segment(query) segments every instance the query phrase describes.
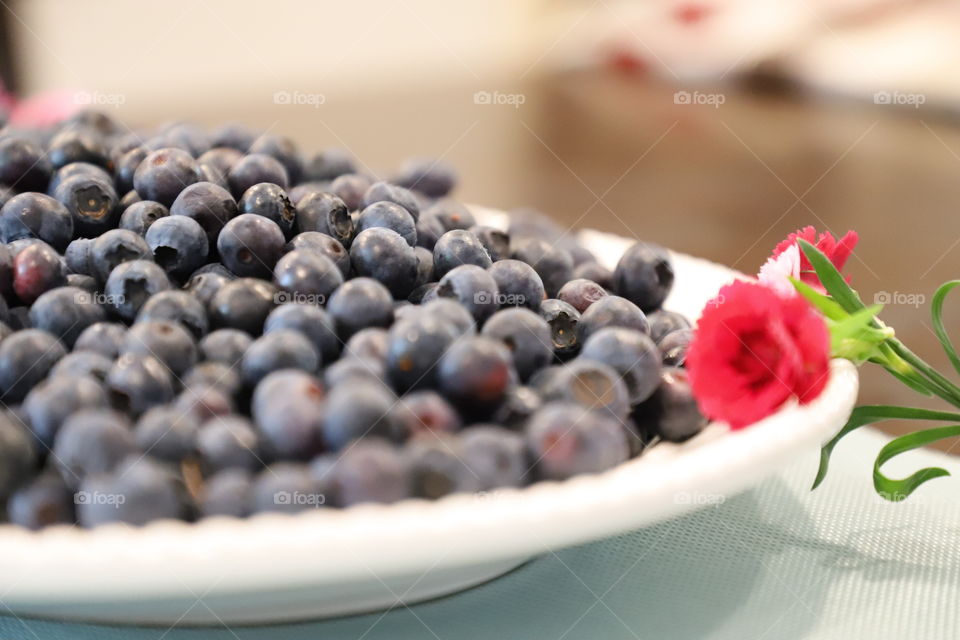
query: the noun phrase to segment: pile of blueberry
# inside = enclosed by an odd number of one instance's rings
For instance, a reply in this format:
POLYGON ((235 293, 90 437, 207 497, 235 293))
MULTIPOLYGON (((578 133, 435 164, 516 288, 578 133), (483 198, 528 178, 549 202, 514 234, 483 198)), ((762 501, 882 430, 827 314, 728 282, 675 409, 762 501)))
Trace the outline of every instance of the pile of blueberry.
POLYGON ((132 133, 102 113, 83 112, 47 131, 0 129, 0 520, 35 529, 59 523, 100 524, 291 511, 492 490, 610 469, 659 440, 682 441, 704 427, 682 368, 691 332, 687 319, 660 308, 674 281, 668 253, 653 244, 639 243, 628 250, 612 273, 565 231, 534 211, 515 211, 507 232, 477 223, 469 210, 449 197, 457 177, 444 163, 411 159, 386 181, 377 180, 339 149, 303 156, 291 139, 230 124, 211 133, 179 122, 148 134, 132 133))

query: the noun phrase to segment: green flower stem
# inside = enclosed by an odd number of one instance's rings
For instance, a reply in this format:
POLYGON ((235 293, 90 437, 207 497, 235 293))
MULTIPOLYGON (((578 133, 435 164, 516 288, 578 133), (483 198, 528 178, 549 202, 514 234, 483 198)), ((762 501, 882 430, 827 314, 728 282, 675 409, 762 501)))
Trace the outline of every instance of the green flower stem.
POLYGON ((960 407, 960 389, 907 347, 899 339, 891 338, 887 342, 895 353, 929 381, 928 388, 936 395, 956 407, 960 407))

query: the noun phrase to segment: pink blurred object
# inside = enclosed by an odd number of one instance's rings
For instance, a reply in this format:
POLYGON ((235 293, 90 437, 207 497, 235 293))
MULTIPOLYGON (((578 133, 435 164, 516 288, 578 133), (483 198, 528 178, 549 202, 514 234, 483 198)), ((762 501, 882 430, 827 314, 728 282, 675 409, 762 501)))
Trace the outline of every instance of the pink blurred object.
POLYGON ((90 95, 84 92, 64 90, 54 90, 42 92, 20 101, 11 93, 6 90, 4 84, 0 80, 0 108, 9 112, 8 122, 16 127, 34 128, 48 126, 64 120, 77 112, 84 103, 83 97, 90 95))

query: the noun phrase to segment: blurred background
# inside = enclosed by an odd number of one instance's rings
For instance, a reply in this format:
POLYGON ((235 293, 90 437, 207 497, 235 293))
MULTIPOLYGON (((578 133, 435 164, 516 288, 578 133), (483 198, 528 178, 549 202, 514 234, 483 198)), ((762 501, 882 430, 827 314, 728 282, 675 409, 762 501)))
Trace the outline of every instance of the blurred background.
MULTIPOLYGON (((440 156, 460 169, 460 199, 502 208, 533 206, 568 224, 650 240, 754 273, 785 234, 807 224, 839 234, 856 228, 862 240, 848 270, 864 298, 888 303, 883 316, 909 345, 945 371, 950 369, 931 329, 927 304, 938 284, 960 274, 960 3, 914 0, 732 0, 726 1, 554 0, 361 0, 350 2, 175 0, 153 3, 113 0, 5 0, 0 3, 0 69, 6 88, 20 100, 99 107, 135 129, 183 119, 211 126, 232 120, 293 137, 305 153, 332 146, 348 149, 371 171, 384 176, 407 156, 440 156)), ((916 404, 916 396, 884 375, 865 374, 863 401, 916 404)), ((947 325, 956 327, 960 305, 951 305, 947 325)))

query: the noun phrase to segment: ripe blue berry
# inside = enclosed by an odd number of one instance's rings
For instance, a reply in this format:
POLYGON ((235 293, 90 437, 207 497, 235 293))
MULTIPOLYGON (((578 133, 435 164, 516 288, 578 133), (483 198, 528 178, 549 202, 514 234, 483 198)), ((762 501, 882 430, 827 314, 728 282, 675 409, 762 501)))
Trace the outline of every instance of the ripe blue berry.
POLYGON ((638 242, 626 251, 619 261, 614 271, 614 289, 617 294, 633 302, 645 312, 654 311, 660 307, 672 288, 674 278, 674 274, 668 253, 663 248, 651 243, 638 242))

